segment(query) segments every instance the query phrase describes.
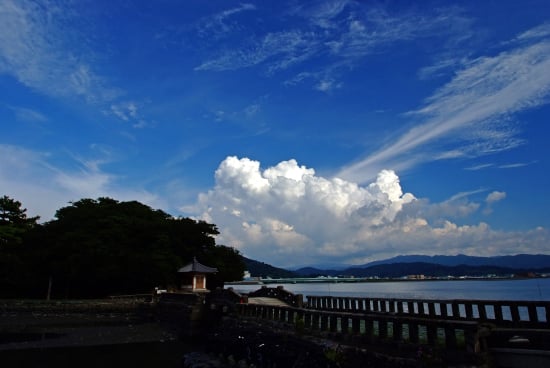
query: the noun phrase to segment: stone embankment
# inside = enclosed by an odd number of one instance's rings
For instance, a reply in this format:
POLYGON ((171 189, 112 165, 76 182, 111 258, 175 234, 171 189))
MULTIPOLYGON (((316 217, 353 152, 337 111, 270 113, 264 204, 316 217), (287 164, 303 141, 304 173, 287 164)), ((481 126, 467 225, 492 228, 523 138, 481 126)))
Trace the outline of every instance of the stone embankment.
POLYGON ((48 301, 6 300, 0 301, 0 351, 27 349, 40 349, 56 347, 89 346, 175 340, 176 336, 159 325, 156 320, 154 305, 140 300, 107 300, 48 301))

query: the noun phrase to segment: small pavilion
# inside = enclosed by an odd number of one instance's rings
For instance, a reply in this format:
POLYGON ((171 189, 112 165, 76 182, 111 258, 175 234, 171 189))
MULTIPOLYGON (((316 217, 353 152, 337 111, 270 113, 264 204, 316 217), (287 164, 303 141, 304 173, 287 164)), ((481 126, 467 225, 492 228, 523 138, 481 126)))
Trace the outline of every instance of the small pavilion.
POLYGON ((177 272, 182 274, 182 279, 181 289, 185 291, 198 292, 203 292, 207 291, 206 286, 206 275, 218 272, 217 268, 206 266, 202 264, 197 261, 196 257, 194 257, 193 262, 184 266, 180 268, 177 272))

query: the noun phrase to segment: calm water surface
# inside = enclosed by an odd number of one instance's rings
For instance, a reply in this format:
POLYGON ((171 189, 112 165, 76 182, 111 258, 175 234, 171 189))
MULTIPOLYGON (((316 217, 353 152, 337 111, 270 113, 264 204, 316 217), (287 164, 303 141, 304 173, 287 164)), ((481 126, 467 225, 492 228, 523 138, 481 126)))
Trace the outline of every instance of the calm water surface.
MULTIPOLYGON (((491 300, 550 300, 550 278, 542 279, 496 280, 462 280, 440 281, 402 281, 380 282, 336 283, 273 284, 266 285, 273 288, 281 284, 286 290, 305 295, 320 296, 324 295, 335 296, 400 298, 410 299, 414 298, 423 299, 468 299, 491 300)), ((234 285, 234 289, 239 292, 248 292, 260 289, 260 285, 234 285)))

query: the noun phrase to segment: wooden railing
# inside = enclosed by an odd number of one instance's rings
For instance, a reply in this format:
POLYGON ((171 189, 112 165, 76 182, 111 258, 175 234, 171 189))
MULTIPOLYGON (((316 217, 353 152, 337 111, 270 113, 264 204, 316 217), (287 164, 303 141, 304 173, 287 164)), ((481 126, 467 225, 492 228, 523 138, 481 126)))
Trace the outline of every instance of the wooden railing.
POLYGON ((474 351, 478 326, 477 322, 448 320, 433 320, 411 316, 403 316, 397 317, 391 314, 346 312, 319 310, 303 308, 285 307, 268 305, 240 304, 236 309, 242 316, 266 319, 296 325, 302 324, 304 329, 316 332, 338 333, 342 336, 360 336, 368 341, 389 341, 419 343, 424 343, 434 346, 441 346, 447 349, 455 349, 469 351, 474 351))
POLYGON ((317 310, 333 311, 357 313, 389 313, 395 316, 404 317, 414 317, 463 321, 488 322, 502 327, 509 326, 528 328, 550 328, 550 301, 506 301, 484 300, 447 300, 372 298, 333 297, 329 296, 307 296, 306 308, 317 310))
MULTIPOLYGON (((300 326, 305 332, 335 334, 342 337, 358 337, 370 342, 378 341, 408 342, 471 352, 487 349, 487 338, 491 331, 502 329, 511 333, 515 331, 539 331, 539 335, 550 336, 550 301, 451 300, 376 298, 366 298, 323 296, 307 296, 306 302, 301 294, 294 294, 280 287, 274 288, 263 287, 247 297, 272 297, 285 301, 289 306, 247 303, 246 295, 237 306, 237 312, 243 316, 265 319, 300 326)), ((538 335, 523 333, 531 336, 531 346, 547 346, 537 342, 538 335)))

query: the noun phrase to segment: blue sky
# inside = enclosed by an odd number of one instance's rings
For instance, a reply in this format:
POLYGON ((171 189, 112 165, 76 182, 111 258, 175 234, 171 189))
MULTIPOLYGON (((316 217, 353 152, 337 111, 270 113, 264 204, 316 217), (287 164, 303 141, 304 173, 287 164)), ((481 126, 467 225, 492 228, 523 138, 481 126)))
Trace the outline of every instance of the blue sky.
POLYGON ((523 253, 550 253, 548 116, 550 112, 550 6, 547 1, 324 1, 56 1, 1 0, 0 9, 0 192, 23 202, 30 215, 40 215, 43 222, 52 219, 56 210, 75 200, 107 196, 120 200, 137 200, 176 216, 188 216, 216 223, 221 233, 216 241, 239 249, 245 256, 284 267, 323 263, 359 264, 400 254, 444 254, 499 255, 523 253))

